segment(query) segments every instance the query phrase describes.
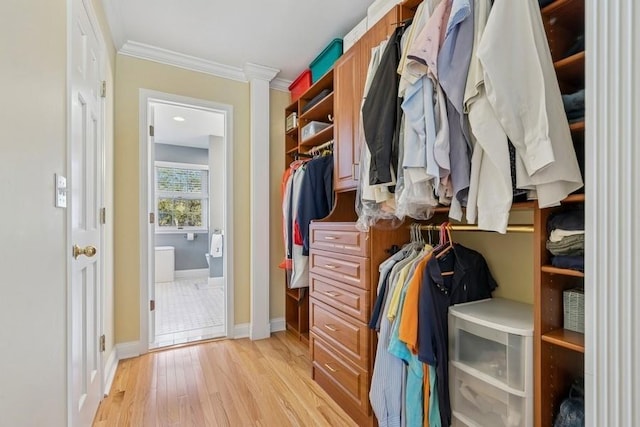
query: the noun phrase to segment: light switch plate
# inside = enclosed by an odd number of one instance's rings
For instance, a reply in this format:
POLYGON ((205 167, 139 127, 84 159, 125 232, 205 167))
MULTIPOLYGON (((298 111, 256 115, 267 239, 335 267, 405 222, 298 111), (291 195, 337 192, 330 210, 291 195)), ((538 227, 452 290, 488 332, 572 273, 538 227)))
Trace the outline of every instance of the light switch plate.
POLYGON ((55 206, 61 208, 67 208, 67 184, 66 177, 62 176, 58 174, 55 174, 55 206))

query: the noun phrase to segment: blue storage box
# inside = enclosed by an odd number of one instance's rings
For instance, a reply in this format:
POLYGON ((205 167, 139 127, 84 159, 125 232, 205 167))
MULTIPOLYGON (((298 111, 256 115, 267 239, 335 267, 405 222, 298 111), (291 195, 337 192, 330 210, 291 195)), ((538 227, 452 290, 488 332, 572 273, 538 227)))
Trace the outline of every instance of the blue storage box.
POLYGON ((343 39, 336 38, 311 62, 310 66, 312 77, 312 82, 314 83, 320 79, 333 65, 338 58, 343 54, 343 39))

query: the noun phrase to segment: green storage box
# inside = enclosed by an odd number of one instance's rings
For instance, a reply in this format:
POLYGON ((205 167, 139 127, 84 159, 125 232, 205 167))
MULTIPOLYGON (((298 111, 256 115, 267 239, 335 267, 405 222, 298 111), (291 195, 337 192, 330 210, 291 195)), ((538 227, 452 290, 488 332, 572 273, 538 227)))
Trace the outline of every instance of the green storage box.
POLYGON ((343 39, 336 38, 311 62, 310 66, 312 77, 312 82, 314 83, 320 79, 333 65, 338 58, 343 54, 343 39))

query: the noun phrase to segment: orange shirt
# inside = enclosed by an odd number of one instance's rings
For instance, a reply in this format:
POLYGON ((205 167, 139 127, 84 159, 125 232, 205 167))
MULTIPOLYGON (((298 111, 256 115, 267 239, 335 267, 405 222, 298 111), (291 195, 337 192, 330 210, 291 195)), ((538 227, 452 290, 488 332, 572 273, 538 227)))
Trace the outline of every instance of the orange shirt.
POLYGON ((417 354, 418 350, 417 344, 418 336, 418 317, 419 293, 423 278, 426 265, 433 254, 430 252, 417 263, 412 277, 408 285, 399 326, 399 340, 407 344, 407 346, 412 353, 417 354))

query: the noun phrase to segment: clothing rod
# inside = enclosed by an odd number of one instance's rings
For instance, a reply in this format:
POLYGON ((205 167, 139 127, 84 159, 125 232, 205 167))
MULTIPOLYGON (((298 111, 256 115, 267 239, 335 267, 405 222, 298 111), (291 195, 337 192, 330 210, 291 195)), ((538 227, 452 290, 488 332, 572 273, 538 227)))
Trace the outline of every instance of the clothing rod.
POLYGON ((334 141, 335 140, 331 140, 319 145, 314 147, 309 150, 306 154, 312 154, 318 151, 329 146, 333 145, 334 141))
MULTIPOLYGON (((476 225, 460 224, 451 224, 445 227, 453 231, 491 231, 489 230, 479 229, 476 225)), ((508 225, 506 230, 507 232, 528 233, 533 233, 534 229, 533 225, 525 225, 508 225)), ((431 231, 441 231, 441 225, 428 224, 426 225, 420 225, 420 230, 431 231)))

